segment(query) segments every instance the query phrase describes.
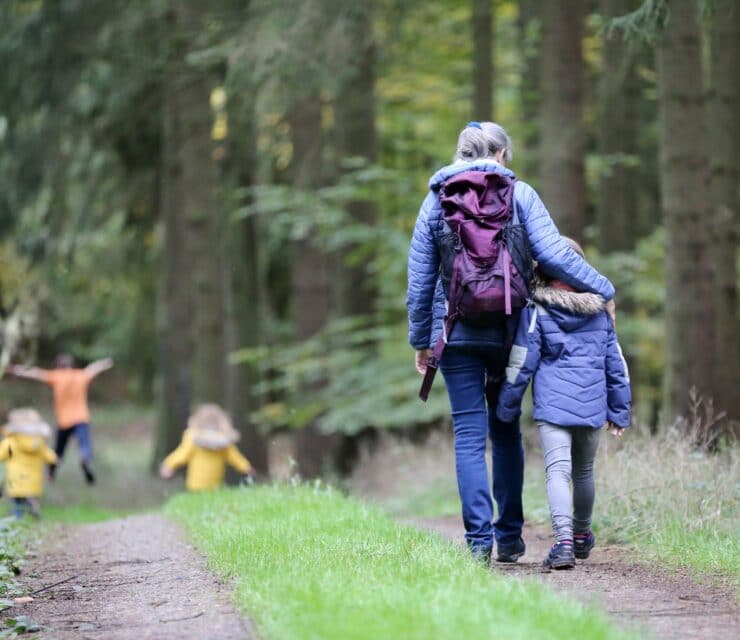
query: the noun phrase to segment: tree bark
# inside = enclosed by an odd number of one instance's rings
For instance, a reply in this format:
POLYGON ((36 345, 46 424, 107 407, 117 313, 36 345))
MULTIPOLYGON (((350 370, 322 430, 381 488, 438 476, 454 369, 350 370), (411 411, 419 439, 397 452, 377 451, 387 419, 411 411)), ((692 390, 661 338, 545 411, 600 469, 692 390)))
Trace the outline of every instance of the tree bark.
POLYGON ((541 4, 535 0, 520 0, 518 18, 517 22, 520 42, 522 43, 522 71, 519 88, 519 101, 523 135, 516 154, 517 163, 522 167, 521 176, 539 189, 539 162, 538 155, 541 101, 540 81, 541 59, 540 53, 541 45, 541 20, 539 15, 541 4))
POLYGON ((546 2, 542 4, 542 62, 541 73, 543 95, 540 144, 542 196, 561 232, 582 241, 585 223, 585 182, 584 169, 585 137, 583 121, 583 73, 582 42, 583 0, 563 0, 559 2, 546 2))
POLYGON ((715 377, 716 353, 715 330, 715 282, 711 248, 711 218, 704 118, 704 93, 702 83, 700 37, 697 3, 693 0, 674 0, 671 4, 670 20, 658 44, 659 121, 661 146, 660 161, 660 179, 663 215, 666 229, 666 347, 665 408, 668 419, 688 415, 689 393, 693 386, 705 399, 716 396, 715 377))
MULTIPOLYGON (((295 336, 298 341, 309 339, 326 327, 329 316, 330 292, 328 278, 327 257, 322 249, 315 245, 315 234, 311 233, 309 237, 296 241, 293 246, 292 277, 292 295, 295 336)), ((322 157, 321 106, 318 90, 308 89, 294 104, 290 114, 293 149, 293 186, 307 192, 320 187, 322 180, 322 157)), ((318 477, 322 472, 329 455, 328 436, 321 433, 315 422, 305 426, 295 436, 295 455, 300 474, 305 478, 318 477)), ((304 393, 310 394, 322 386, 321 380, 304 387, 304 393)))
MULTIPOLYGON (((377 161, 378 145, 375 124, 375 49, 372 21, 372 4, 359 3, 347 9, 346 24, 346 48, 342 57, 344 77, 335 103, 335 112, 338 156, 341 164, 343 160, 360 157, 365 165, 372 165, 377 161)), ((350 246, 339 254, 339 269, 337 275, 337 310, 339 316, 371 315, 374 311, 377 291, 369 268, 372 256, 364 254, 358 261, 356 254, 358 246, 350 246)), ((348 203, 347 210, 351 223, 373 226, 377 219, 377 206, 372 200, 358 199, 348 203)))
POLYGON ((493 83, 494 69, 493 53, 494 13, 493 0, 472 0, 473 67, 473 86, 474 92, 472 110, 472 120, 489 121, 494 121, 494 87, 493 83))
MULTIPOLYGON (((164 231, 164 250, 161 298, 162 302, 159 344, 162 374, 160 419, 156 437, 155 460, 161 460, 179 441, 190 411, 192 388, 191 372, 192 358, 192 309, 190 295, 192 276, 192 243, 188 232, 187 209, 187 158, 185 153, 192 117, 190 109, 199 96, 191 93, 191 86, 188 75, 168 72, 163 79, 163 124, 161 209, 164 231)), ((169 35, 167 60, 169 68, 178 64, 184 51, 176 43, 176 37, 184 22, 186 5, 174 6, 165 15, 165 33, 169 35)))
POLYGON ((732 0, 715 0, 712 5, 710 32, 710 95, 708 114, 710 149, 711 189, 715 235, 714 243, 717 295, 717 407, 725 411, 733 422, 740 422, 740 394, 736 391, 740 378, 740 334, 738 328, 737 253, 740 245, 738 185, 740 181, 740 127, 737 122, 740 117, 740 85, 737 80, 740 61, 740 5, 732 0))
POLYGON ((194 300, 194 378, 193 392, 195 403, 211 402, 223 405, 226 398, 226 293, 225 264, 227 248, 222 211, 222 204, 217 196, 218 169, 213 157, 213 144, 211 140, 212 117, 209 99, 214 83, 210 75, 204 72, 193 72, 190 79, 189 134, 183 146, 183 175, 187 191, 186 213, 193 243, 194 274, 192 295, 194 300))
MULTIPOLYGON (((597 200, 598 244, 602 252, 624 251, 632 249, 639 233, 639 216, 637 194, 640 184, 638 168, 629 162, 637 155, 637 135, 639 120, 637 105, 639 98, 639 86, 635 72, 635 50, 625 42, 622 32, 604 36, 602 55, 603 61, 599 86, 599 107, 598 116, 599 154, 604 165, 600 174, 597 200)), ((601 12, 609 19, 627 14, 634 8, 632 0, 601 0, 601 12)))
MULTIPOLYGON (((261 261, 259 217, 252 216, 229 225, 226 244, 227 250, 226 279, 228 329, 226 350, 230 353, 238 349, 256 347, 262 343, 262 324, 265 303, 263 287, 264 278, 261 261)), ((254 389, 260 379, 258 366, 248 363, 232 364, 227 370, 226 405, 241 436, 241 445, 253 466, 263 476, 269 475, 269 462, 267 442, 250 416, 259 404, 259 398, 254 389)), ((256 160, 255 110, 253 101, 245 95, 244 100, 229 100, 229 128, 240 132, 240 139, 230 141, 231 180, 242 188, 255 184, 256 160)))

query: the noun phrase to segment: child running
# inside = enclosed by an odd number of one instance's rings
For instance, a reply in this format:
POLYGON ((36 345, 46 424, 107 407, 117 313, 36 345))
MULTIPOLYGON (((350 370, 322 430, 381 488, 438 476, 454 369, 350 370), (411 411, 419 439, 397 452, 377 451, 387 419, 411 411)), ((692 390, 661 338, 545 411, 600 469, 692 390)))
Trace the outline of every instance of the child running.
POLYGON ((56 464, 57 456, 46 444, 45 439, 51 435, 51 429, 34 409, 17 409, 9 412, 8 422, 3 428, 5 437, 0 444, 0 460, 6 461, 6 477, 5 486, 8 494, 13 500, 12 516, 20 520, 26 511, 35 517, 40 517, 38 498, 43 494, 44 479, 43 474, 44 464, 56 464))
POLYGON ((216 489, 222 485, 227 463, 242 474, 249 475, 252 471, 252 465, 240 452, 235 444, 239 438, 239 434, 233 427, 227 414, 217 404, 204 404, 199 407, 189 419, 181 443, 160 465, 160 476, 166 479, 171 478, 177 468, 187 465, 186 484, 187 491, 200 491, 216 489))
MULTIPOLYGON (((545 570, 574 568, 576 559, 587 559, 595 543, 591 522, 595 496, 594 481, 594 461, 602 426, 606 425, 618 437, 630 424, 631 396, 627 366, 620 349, 612 322, 605 309, 605 300, 596 294, 578 292, 538 270, 532 304, 523 310, 498 403, 497 415, 500 420, 508 422, 519 416, 522 397, 531 378, 533 383, 534 418, 538 425, 546 470, 546 484, 555 542, 542 564, 545 570)), ((574 240, 567 239, 572 248, 584 258, 583 250, 574 240)))
MULTIPOLYGON (((18 377, 44 382, 52 388, 54 400, 55 415, 58 427, 55 450, 60 463, 62 459, 69 439, 73 434, 78 442, 82 470, 88 484, 95 483, 95 477, 91 467, 92 457, 92 450, 90 434, 90 413, 88 405, 88 388, 91 381, 97 376, 113 366, 113 361, 109 358, 94 362, 83 368, 75 368, 73 356, 66 354, 57 356, 55 368, 50 370, 34 367, 8 366, 8 372, 18 377)), ((54 479, 56 464, 49 468, 50 479, 54 479)))

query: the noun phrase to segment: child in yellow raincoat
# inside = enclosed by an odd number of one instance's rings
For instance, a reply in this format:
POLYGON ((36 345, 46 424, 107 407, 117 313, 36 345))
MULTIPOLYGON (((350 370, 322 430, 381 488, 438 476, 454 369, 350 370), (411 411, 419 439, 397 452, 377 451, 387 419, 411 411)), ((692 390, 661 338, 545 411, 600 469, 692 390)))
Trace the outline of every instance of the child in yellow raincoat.
POLYGON ((160 475, 164 478, 171 478, 177 468, 187 465, 186 484, 187 491, 199 491, 215 489, 222 485, 227 463, 246 476, 252 472, 252 465, 240 452, 235 444, 239 438, 239 433, 234 429, 228 416, 217 404, 205 404, 200 406, 190 418, 180 444, 160 465, 160 475))
POLYGON ((34 409, 16 409, 8 413, 8 422, 3 428, 5 437, 0 444, 0 460, 6 461, 6 479, 5 486, 8 494, 13 500, 12 516, 20 519, 26 511, 36 517, 40 516, 38 498, 43 494, 44 478, 44 464, 56 464, 57 458, 55 452, 46 445, 45 439, 51 435, 51 429, 34 409))

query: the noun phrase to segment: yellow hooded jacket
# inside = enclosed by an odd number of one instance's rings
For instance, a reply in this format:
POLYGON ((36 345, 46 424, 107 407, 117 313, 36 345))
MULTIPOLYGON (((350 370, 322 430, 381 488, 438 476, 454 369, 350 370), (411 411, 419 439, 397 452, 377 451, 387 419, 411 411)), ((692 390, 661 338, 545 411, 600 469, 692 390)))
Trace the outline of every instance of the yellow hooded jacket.
POLYGON ((0 443, 0 460, 6 461, 7 472, 5 486, 9 497, 37 497, 43 494, 43 480, 44 464, 53 464, 57 462, 57 457, 54 451, 49 448, 41 436, 16 433, 10 433, 0 443))
POLYGON ((232 465, 239 473, 245 474, 251 471, 252 465, 240 452, 234 444, 218 449, 209 449, 195 444, 189 427, 184 433, 180 445, 163 461, 162 465, 172 471, 187 464, 186 487, 188 491, 199 491, 215 489, 222 485, 226 464, 232 465))

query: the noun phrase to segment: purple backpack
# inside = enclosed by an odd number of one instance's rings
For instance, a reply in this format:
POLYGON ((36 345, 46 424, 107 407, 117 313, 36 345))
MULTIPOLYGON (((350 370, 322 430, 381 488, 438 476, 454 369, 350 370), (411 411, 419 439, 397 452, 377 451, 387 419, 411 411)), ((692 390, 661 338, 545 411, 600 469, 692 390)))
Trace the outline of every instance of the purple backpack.
POLYGON ((443 219, 450 231, 440 236, 441 274, 448 302, 448 308, 442 335, 433 349, 419 396, 426 401, 448 337, 456 320, 477 326, 506 326, 506 317, 527 304, 532 273, 531 253, 525 228, 518 221, 513 203, 515 179, 493 172, 465 171, 449 179, 440 189, 440 202, 443 209, 443 219))

